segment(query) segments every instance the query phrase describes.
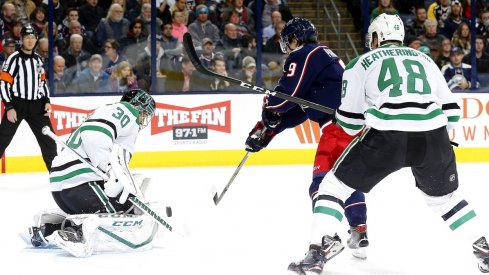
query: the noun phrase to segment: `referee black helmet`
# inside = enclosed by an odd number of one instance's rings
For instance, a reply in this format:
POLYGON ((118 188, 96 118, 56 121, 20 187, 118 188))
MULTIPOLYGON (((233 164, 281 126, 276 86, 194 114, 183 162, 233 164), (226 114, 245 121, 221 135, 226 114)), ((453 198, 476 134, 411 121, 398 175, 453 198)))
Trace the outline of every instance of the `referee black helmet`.
POLYGON ((38 36, 36 30, 29 24, 27 24, 23 26, 21 30, 21 37, 23 37, 27 35, 34 35, 36 38, 37 40, 38 36))

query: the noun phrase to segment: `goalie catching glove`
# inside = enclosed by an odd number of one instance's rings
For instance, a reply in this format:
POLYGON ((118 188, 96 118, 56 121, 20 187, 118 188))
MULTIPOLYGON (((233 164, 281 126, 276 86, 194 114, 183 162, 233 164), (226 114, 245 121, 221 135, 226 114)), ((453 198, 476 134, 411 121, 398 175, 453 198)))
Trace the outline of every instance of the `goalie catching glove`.
POLYGON ((272 129, 266 127, 262 121, 259 121, 251 131, 246 141, 245 146, 245 150, 249 152, 257 152, 266 147, 277 133, 277 132, 272 129))

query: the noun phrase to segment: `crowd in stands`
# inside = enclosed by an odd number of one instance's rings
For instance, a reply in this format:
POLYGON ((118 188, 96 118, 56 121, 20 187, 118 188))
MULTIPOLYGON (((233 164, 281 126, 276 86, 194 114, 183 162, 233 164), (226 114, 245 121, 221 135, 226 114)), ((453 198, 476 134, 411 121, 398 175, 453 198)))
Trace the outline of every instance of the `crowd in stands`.
MULTIPOLYGON (((404 45, 422 51, 433 59, 443 73, 450 87, 464 89, 470 88, 472 77, 471 72, 472 64, 471 47, 471 33, 470 29, 471 21, 475 20, 476 27, 475 50, 477 73, 489 73, 489 1, 476 0, 476 17, 472 18, 471 13, 471 0, 444 0, 430 1, 376 0, 369 1, 370 21, 381 13, 398 14, 403 19, 405 27, 405 38, 404 45)), ((357 11, 362 9, 360 1, 348 1, 350 12, 359 16, 355 20, 355 25, 358 30, 361 25, 361 17, 357 11)), ((475 79, 478 87, 480 85, 479 79, 475 79)))
MULTIPOLYGON (((55 87, 54 94, 121 93, 133 87, 162 92, 211 91, 236 90, 240 88, 218 79, 213 79, 200 75, 186 56, 182 44, 184 33, 190 32, 203 65, 216 72, 251 82, 257 82, 257 71, 262 72, 260 81, 266 88, 272 88, 282 73, 282 66, 286 57, 281 51, 279 41, 281 32, 286 22, 293 17, 286 0, 156 0, 156 18, 152 17, 151 0, 53 0, 53 31, 48 30, 48 0, 0 0, 0 64, 21 45, 20 32, 23 25, 31 24, 38 33, 39 39, 36 51, 48 66, 49 50, 49 37, 53 39, 53 76, 55 87), (260 25, 255 15, 259 6, 262 13, 260 25), (262 54, 257 56, 257 43, 261 43, 262 54), (156 26, 154 40, 151 35, 152 22, 156 26), (156 57, 152 57, 151 45, 156 45, 156 57), (151 63, 154 58, 156 65, 153 75, 151 63), (152 76, 156 75, 157 83, 152 83, 152 76)), ((476 64, 478 73, 489 73, 489 0, 476 0, 476 17, 472 19, 470 11, 471 0, 440 0, 436 1, 414 0, 369 0, 370 21, 382 13, 399 14, 405 23, 405 45, 419 50, 430 56, 442 70, 450 84, 461 89, 471 88, 471 41, 470 22, 475 19, 477 29, 475 41, 476 64)), ((345 0, 348 5, 356 28, 360 31, 362 26, 361 0, 345 0)))
POLYGON ((38 33, 39 41, 36 50, 48 66, 50 36, 53 40, 53 75, 47 78, 54 78, 54 94, 120 93, 133 88, 141 88, 146 90, 187 92, 185 91, 237 90, 227 82, 200 76, 186 56, 182 46, 183 34, 189 32, 192 36, 201 61, 210 69, 220 73, 252 82, 256 82, 257 62, 257 42, 262 41, 263 51, 261 69, 264 84, 271 89, 281 73, 281 64, 285 61, 279 45, 279 34, 287 20, 293 18, 285 0, 156 0, 156 18, 152 17, 151 0, 53 0, 54 16, 52 33, 48 26, 48 0, 0 0, 0 64, 21 45, 20 32, 23 25, 31 24, 38 33), (259 5, 263 11, 261 21, 262 30, 257 32, 256 12, 259 5), (152 83, 152 59, 156 60, 156 73, 157 83, 152 83), (154 36, 150 36, 153 19, 156 27, 154 36), (156 45, 156 57, 152 57, 151 45, 156 45), (257 34, 263 35, 257 40, 257 34))

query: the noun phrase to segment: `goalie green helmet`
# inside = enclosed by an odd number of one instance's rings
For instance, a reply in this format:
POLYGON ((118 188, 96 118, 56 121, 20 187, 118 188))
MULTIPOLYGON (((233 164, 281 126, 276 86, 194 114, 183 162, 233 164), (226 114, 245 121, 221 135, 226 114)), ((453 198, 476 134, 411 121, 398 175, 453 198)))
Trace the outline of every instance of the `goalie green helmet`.
POLYGON ((404 40, 405 35, 403 22, 401 18, 397 15, 392 15, 383 13, 376 17, 371 23, 368 29, 366 40, 366 45, 371 51, 374 45, 372 45, 373 41, 373 34, 375 33, 378 39, 379 46, 382 42, 389 41, 399 41, 401 44, 404 40))
POLYGON ((121 102, 127 102, 131 104, 135 109, 139 111, 140 117, 140 129, 142 129, 148 125, 155 111, 155 102, 151 95, 149 95, 146 91, 139 89, 133 89, 125 92, 121 99, 121 102))

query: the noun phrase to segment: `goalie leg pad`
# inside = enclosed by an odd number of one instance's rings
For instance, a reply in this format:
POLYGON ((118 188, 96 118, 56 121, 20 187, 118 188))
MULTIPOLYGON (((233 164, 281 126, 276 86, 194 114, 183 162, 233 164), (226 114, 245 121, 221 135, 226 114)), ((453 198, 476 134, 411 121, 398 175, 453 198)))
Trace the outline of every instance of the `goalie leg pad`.
POLYGON ((75 257, 87 257, 97 253, 110 252, 126 252, 146 250, 152 248, 152 242, 156 236, 157 232, 158 226, 151 217, 144 215, 118 214, 89 214, 85 215, 74 215, 67 218, 73 226, 81 226, 81 232, 74 234, 67 232, 66 228, 56 232, 51 239, 61 248, 68 252, 75 257))

